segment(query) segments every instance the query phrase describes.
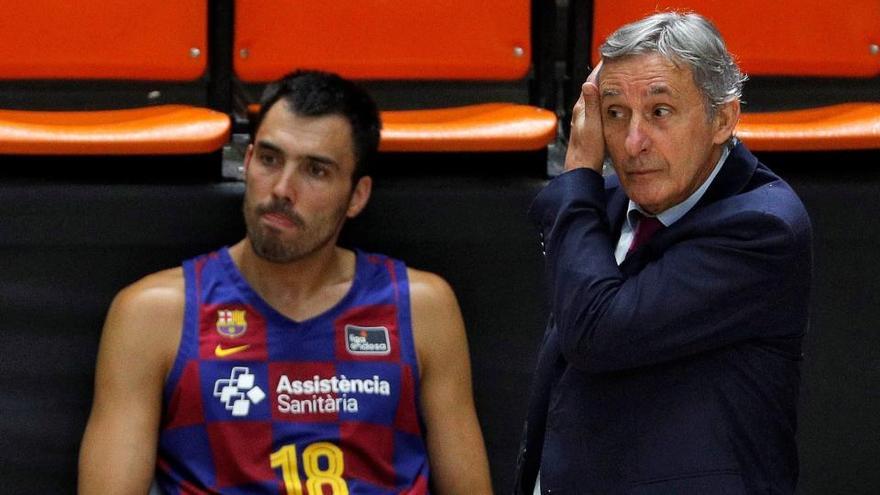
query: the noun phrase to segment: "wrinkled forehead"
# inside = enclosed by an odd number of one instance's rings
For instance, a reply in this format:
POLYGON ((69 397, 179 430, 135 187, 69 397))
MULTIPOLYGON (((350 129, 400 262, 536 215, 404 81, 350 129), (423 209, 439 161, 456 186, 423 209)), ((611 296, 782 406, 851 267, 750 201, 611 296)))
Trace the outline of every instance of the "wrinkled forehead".
POLYGON ((597 84, 601 97, 612 97, 634 92, 644 96, 698 92, 691 69, 687 64, 674 60, 659 53, 647 53, 612 59, 604 60, 597 76, 597 84))

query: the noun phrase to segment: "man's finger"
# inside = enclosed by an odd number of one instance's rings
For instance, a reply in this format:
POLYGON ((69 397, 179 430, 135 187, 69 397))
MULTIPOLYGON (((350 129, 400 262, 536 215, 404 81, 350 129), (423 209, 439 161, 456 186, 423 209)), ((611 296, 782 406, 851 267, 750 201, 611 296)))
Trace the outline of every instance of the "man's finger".
POLYGON ((601 69, 603 61, 601 61, 593 68, 586 81, 582 86, 581 99, 584 99, 585 107, 588 112, 595 111, 599 105, 599 92, 597 84, 598 73, 601 69))
POLYGON ((589 113, 594 112, 599 108, 599 90, 595 83, 591 82, 585 82, 582 87, 582 91, 580 99, 583 100, 583 105, 585 112, 589 113))
POLYGON ((596 65, 588 76, 586 80, 586 82, 596 84, 596 79, 597 81, 598 74, 603 64, 603 60, 599 60, 601 61, 596 65))
POLYGON ((571 111, 571 120, 572 124, 584 115, 584 104, 585 106, 583 88, 577 102, 574 105, 574 107, 571 111))

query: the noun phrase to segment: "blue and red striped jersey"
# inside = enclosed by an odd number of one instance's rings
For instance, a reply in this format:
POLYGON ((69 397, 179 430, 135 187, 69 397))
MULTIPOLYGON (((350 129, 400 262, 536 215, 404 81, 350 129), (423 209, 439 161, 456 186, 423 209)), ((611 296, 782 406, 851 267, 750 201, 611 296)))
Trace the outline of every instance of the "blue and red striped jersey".
POLYGON ((227 248, 184 262, 186 303, 181 344, 165 386, 156 476, 158 485, 168 494, 212 493, 235 494, 419 494, 428 492, 428 462, 418 404, 419 376, 411 325, 408 281, 405 264, 381 255, 356 252, 356 273, 348 293, 333 308, 305 321, 292 321, 267 304, 247 283, 232 260, 227 248))

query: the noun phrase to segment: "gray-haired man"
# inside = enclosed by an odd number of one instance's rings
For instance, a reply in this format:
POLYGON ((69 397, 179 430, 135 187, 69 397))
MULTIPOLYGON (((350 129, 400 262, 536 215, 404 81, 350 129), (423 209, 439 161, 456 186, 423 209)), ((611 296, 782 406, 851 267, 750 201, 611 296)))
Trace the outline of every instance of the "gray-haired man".
POLYGON ((540 230, 546 255, 552 313, 540 354, 518 470, 516 493, 635 494, 793 493, 798 473, 795 435, 801 341, 806 327, 811 268, 811 229, 806 211, 794 192, 732 136, 740 111, 739 97, 744 79, 714 26, 696 14, 660 13, 621 28, 601 46, 602 63, 590 75, 574 111, 565 173, 552 181, 537 197, 530 213, 540 230), (604 180, 600 173, 607 155, 617 174, 604 180))

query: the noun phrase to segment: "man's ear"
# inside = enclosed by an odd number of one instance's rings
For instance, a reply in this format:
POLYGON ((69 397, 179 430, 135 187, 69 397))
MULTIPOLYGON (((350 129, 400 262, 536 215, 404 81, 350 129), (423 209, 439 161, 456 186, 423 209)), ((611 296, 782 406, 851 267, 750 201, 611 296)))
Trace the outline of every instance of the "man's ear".
POLYGON ((346 214, 348 218, 354 218, 363 210, 370 198, 372 186, 372 179, 368 176, 359 178, 353 189, 346 214))
POLYGON ((740 115, 740 101, 736 99, 722 105, 717 108, 713 123, 715 127, 715 132, 713 138, 714 144, 723 144, 732 136, 740 115))
POLYGON ((243 163, 243 167, 242 172, 244 180, 246 181, 249 164, 252 158, 254 150, 254 144, 249 144, 246 149, 243 163))

